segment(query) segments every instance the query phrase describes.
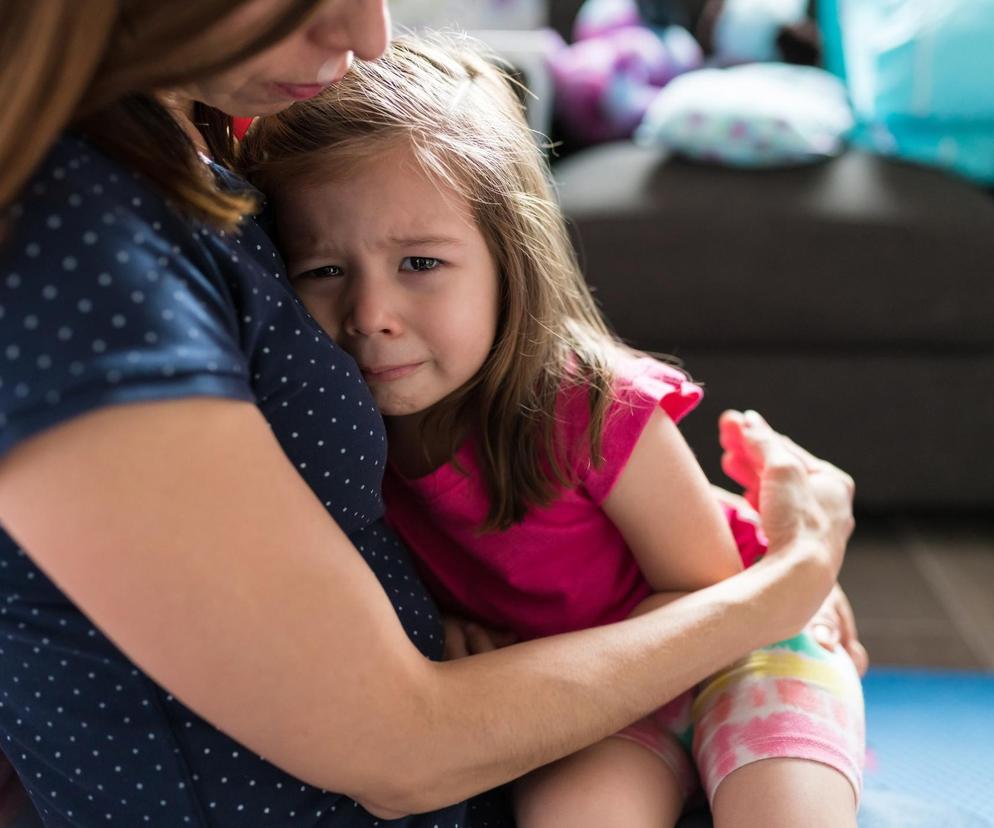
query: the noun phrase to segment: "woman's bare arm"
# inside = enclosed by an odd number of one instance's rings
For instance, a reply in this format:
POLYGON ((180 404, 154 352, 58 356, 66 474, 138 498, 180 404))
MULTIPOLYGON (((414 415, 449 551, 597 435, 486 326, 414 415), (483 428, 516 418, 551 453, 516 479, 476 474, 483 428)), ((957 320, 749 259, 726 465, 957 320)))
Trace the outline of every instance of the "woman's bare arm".
MULTIPOLYGON (((0 522, 46 572, 129 657, 187 705, 249 748, 305 781, 350 795, 384 817, 439 807, 511 779, 608 735, 714 671, 736 655, 800 628, 830 588, 841 557, 830 514, 805 490, 809 515, 779 551, 745 573, 622 624, 537 641, 454 662, 430 663, 409 642, 383 590, 359 555, 285 457, 260 412, 251 404, 215 398, 111 407, 75 419, 24 442, 0 461, 0 522)), ((782 458, 772 471, 797 488, 804 473, 782 458)))

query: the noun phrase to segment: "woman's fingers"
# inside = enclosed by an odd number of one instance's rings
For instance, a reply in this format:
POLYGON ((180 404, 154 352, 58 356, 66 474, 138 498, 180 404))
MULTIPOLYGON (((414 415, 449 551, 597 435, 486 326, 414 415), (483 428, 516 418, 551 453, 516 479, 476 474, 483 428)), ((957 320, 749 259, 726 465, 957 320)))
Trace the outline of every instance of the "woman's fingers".
POLYGON ((846 650, 860 675, 864 675, 868 669, 869 659, 866 649, 858 639, 858 632, 853 612, 847 597, 837 584, 810 622, 807 628, 818 642, 826 649, 832 650, 839 646, 846 650))
POLYGON ((774 456, 778 465, 791 468, 793 474, 799 465, 818 486, 844 490, 847 511, 851 505, 855 485, 852 477, 834 465, 813 455, 789 438, 773 430, 761 415, 753 411, 747 411, 743 416, 742 441, 746 456, 757 463, 760 469, 774 456), (786 452, 793 456, 795 462, 787 462, 782 452, 786 452))
POLYGON ((853 640, 846 648, 857 669, 859 675, 863 676, 867 673, 869 665, 869 656, 867 651, 863 644, 858 640, 853 640))
MULTIPOLYGON (((840 481, 844 483, 852 495, 855 487, 852 477, 831 463, 816 456, 786 435, 778 434, 786 447, 796 454, 809 472, 830 472, 836 475, 840 481)), ((728 417, 728 427, 734 428, 741 421, 742 425, 759 424, 773 431, 763 416, 756 411, 748 411, 743 414, 736 412, 725 412, 729 414, 737 414, 739 417, 728 417)))
POLYGON ((794 442, 791 438, 781 435, 786 444, 802 461, 810 472, 829 472, 837 476, 839 480, 843 482, 852 494, 855 488, 853 478, 841 469, 829 462, 815 456, 794 442))
POLYGON ((477 624, 469 622, 464 629, 466 636, 467 645, 471 654, 478 654, 495 650, 497 646, 492 637, 489 630, 477 624))
POLYGON ((743 444, 746 456, 755 462, 761 482, 768 480, 790 484, 797 483, 806 476, 807 469, 800 459, 788 446, 784 438, 776 432, 761 418, 754 419, 749 416, 754 412, 747 412, 743 432, 743 444))
POLYGON ((452 660, 470 655, 464 630, 464 620, 453 616, 443 616, 444 641, 443 656, 444 660, 452 660))
POLYGON ((748 411, 744 413, 728 411, 721 416, 719 437, 729 459, 729 466, 741 476, 754 476, 758 478, 771 463, 783 469, 807 470, 808 464, 800 454, 794 451, 795 445, 772 428, 757 412, 748 411))
POLYGON ((865 675, 869 665, 869 657, 867 651, 860 641, 855 617, 849 600, 842 589, 837 584, 833 594, 840 624, 840 643, 849 654, 853 661, 860 675, 865 675))
POLYGON ((845 623, 837 606, 837 598, 838 586, 836 585, 806 627, 819 644, 826 649, 833 650, 840 644, 843 638, 843 630, 845 623))
POLYGON ((722 463, 728 475, 745 486, 747 499, 756 504, 760 517, 760 525, 769 542, 767 558, 771 563, 781 556, 817 564, 816 569, 806 571, 820 573, 819 579, 808 583, 818 585, 816 591, 802 590, 795 595, 813 609, 820 601, 823 609, 811 620, 811 609, 807 609, 808 628, 825 647, 845 646, 860 669, 865 663, 865 652, 855 636, 855 627, 846 601, 836 610, 824 599, 841 566, 847 542, 854 526, 852 515, 853 483, 847 474, 816 457, 776 431, 756 412, 727 411, 719 420, 719 438, 724 451, 722 463))
POLYGON ((444 659, 449 660, 492 651, 517 642, 517 638, 512 632, 494 630, 464 618, 452 615, 443 617, 443 626, 445 634, 444 659))
POLYGON ((492 651, 516 642, 517 638, 513 633, 495 630, 473 622, 468 622, 464 628, 468 650, 472 655, 492 651))
MULTIPOLYGON (((846 542, 852 530, 852 482, 848 475, 807 453, 800 453, 781 435, 774 431, 762 417, 750 411, 741 416, 742 455, 755 465, 759 478, 759 510, 764 530, 772 549, 790 545, 803 533, 817 541, 816 548, 826 556, 822 559, 836 573, 841 565, 846 542)), ((736 418, 731 418, 732 427, 739 425, 736 418)))

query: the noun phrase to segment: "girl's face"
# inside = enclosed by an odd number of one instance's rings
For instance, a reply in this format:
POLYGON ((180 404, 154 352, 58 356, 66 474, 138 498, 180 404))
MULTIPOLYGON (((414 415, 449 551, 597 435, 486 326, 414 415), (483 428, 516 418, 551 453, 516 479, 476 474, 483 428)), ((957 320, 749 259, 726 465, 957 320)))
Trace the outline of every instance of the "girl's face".
MULTIPOLYGON (((354 56, 364 59, 374 59, 382 54, 388 44, 390 23, 385 0, 322 0, 315 4, 315 9, 297 29, 278 43, 225 71, 183 88, 184 96, 213 106, 230 115, 247 117, 274 113, 286 108, 295 101, 315 96, 325 87, 341 78, 348 69, 354 56)), ((263 21, 275 19, 283 0, 252 0, 244 3, 223 21, 209 36, 236 41, 243 32, 256 32, 263 21)))
POLYGON ((421 413, 469 381, 485 362, 495 338, 498 313, 498 270, 465 198, 428 177, 417 164, 409 148, 401 147, 380 155, 335 178, 292 187, 292 194, 278 199, 277 219, 291 281, 311 314, 338 343, 356 359, 383 415, 397 416, 421 413))

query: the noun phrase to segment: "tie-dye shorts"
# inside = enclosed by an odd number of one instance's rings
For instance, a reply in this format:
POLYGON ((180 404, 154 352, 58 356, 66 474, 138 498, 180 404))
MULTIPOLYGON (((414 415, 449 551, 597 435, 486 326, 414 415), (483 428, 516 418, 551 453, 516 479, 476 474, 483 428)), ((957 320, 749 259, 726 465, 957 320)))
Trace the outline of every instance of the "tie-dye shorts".
POLYGON ((807 633, 756 651, 616 735, 639 743, 658 755, 670 768, 688 796, 701 787, 711 802, 721 780, 739 767, 767 758, 794 758, 820 762, 838 770, 851 782, 858 801, 861 789, 865 748, 864 711, 860 680, 850 657, 840 648, 828 652, 807 633))
MULTIPOLYGON (((848 654, 838 646, 834 651, 825 650, 808 632, 755 651, 616 735, 639 743, 659 756, 670 768, 688 796, 702 788, 711 803, 720 782, 739 767, 767 758, 791 758, 815 761, 837 769, 851 782, 858 802, 861 791, 865 751, 865 723, 862 690, 858 673, 848 654)), ((726 511, 746 566, 752 564, 765 550, 765 542, 753 523, 727 507, 726 511)))

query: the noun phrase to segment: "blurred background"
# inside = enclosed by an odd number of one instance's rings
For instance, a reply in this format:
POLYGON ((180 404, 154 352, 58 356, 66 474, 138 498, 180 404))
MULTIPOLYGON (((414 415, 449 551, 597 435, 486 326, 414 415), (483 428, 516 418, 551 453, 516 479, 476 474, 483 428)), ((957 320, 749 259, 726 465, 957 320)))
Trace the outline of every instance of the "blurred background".
POLYGON ((715 435, 716 415, 726 407, 759 409, 779 429, 851 472, 857 481, 858 526, 843 578, 856 609, 863 637, 876 664, 994 670, 994 259, 994 2, 988 0, 673 0, 396 0, 391 4, 398 27, 454 25, 472 30, 514 67, 533 94, 525 98, 532 127, 554 143, 549 158, 589 283, 618 334, 637 347, 675 356, 709 392, 701 409, 687 420, 684 430, 713 481, 724 482, 715 435))

